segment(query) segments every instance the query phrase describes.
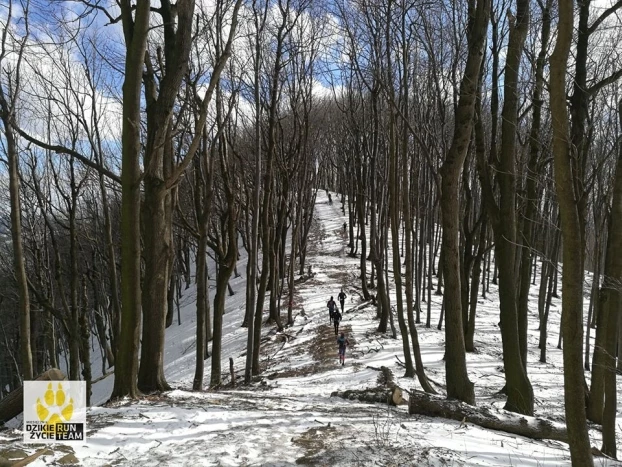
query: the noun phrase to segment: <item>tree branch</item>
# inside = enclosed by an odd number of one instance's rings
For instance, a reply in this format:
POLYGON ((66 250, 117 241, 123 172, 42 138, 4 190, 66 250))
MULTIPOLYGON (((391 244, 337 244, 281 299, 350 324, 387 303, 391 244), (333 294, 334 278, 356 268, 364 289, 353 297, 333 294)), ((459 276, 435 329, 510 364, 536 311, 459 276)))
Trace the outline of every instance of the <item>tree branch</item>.
POLYGON ((106 176, 113 181, 121 185, 121 178, 109 170, 76 151, 59 145, 54 145, 43 142, 25 132, 25 131, 18 127, 14 121, 12 121, 11 125, 19 135, 28 141, 44 149, 56 152, 57 153, 71 155, 84 164, 89 167, 106 176))
POLYGON ((202 130, 205 125, 207 120, 209 104, 211 101, 213 93, 228 59, 232 53, 232 43, 235 36, 238 23, 238 13, 242 3, 242 0, 237 0, 235 4, 232 16, 232 21, 228 39, 222 54, 218 59, 215 66, 204 98, 201 106, 200 117, 195 129, 196 133, 192 140, 188 150, 181 162, 175 169, 166 182, 166 188, 170 189, 176 185, 179 179, 191 162, 199 146, 202 136, 202 130))
POLYGON ((587 93, 591 98, 597 93, 604 87, 617 81, 622 75, 622 69, 619 70, 607 77, 598 82, 587 89, 587 93))
POLYGON ((612 14, 616 12, 622 5, 622 0, 618 0, 616 3, 602 13, 588 29, 587 31, 588 35, 592 34, 604 20, 612 14))

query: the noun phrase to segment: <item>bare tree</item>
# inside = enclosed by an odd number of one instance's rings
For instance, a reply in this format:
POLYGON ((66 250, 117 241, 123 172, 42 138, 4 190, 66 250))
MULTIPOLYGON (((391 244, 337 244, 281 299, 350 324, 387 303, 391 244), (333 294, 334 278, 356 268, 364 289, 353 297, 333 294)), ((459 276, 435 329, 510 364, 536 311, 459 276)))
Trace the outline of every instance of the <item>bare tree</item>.
POLYGON ((31 332, 30 301, 22 241, 20 190, 19 160, 18 145, 12 124, 15 117, 15 107, 19 97, 21 77, 21 66, 25 45, 29 37, 29 2, 21 3, 23 13, 25 33, 19 42, 11 35, 13 16, 13 1, 9 0, 8 11, 2 33, 0 53, 0 117, 3 127, 9 176, 11 231, 13 250, 13 261, 19 294, 21 372, 23 380, 33 380, 33 364, 31 348, 31 332), (14 52, 17 56, 15 64, 11 65, 11 56, 14 52))
POLYGON ((455 118, 455 125, 452 143, 440 171, 442 179, 441 185, 442 235, 443 268, 445 281, 446 339, 445 357, 446 361, 447 395, 471 404, 475 404, 474 386, 467 375, 461 305, 461 292, 459 258, 459 191, 460 175, 470 142, 474 119, 474 113, 480 70, 489 18, 490 0, 469 1, 468 53, 460 88, 455 118))
POLYGON ((140 322, 142 302, 141 281, 140 206, 140 183, 141 179, 140 162, 141 147, 140 130, 141 88, 144 58, 146 54, 151 5, 149 0, 137 0, 135 11, 130 0, 121 0, 120 6, 126 49, 126 55, 123 91, 121 189, 122 193, 121 210, 121 296, 122 310, 120 340, 115 361, 115 380, 112 398, 120 398, 126 396, 137 397, 138 357, 140 322))
MULTIPOLYGON (((494 200, 492 187, 485 186, 485 199, 491 219, 495 238, 495 261, 499 269, 499 293, 504 365, 505 371, 507 400, 505 409, 529 415, 533 415, 533 390, 527 376, 526 347, 527 325, 526 314, 523 319, 519 319, 518 308, 519 289, 514 277, 520 257, 517 252, 516 175, 516 147, 519 99, 518 94, 518 82, 522 52, 529 24, 529 0, 517 0, 517 8, 516 17, 511 16, 509 23, 510 28, 504 79, 504 100, 502 113, 501 138, 497 179, 499 187, 499 203, 494 200)), ((482 182, 487 183, 490 177, 484 175, 482 182)), ((480 163, 480 168, 485 170, 484 165, 480 163)))
POLYGON ((582 319, 583 260, 581 260, 583 247, 580 233, 582 229, 577 203, 576 180, 577 174, 569 139, 569 129, 568 112, 566 105, 566 84, 567 62, 573 35, 574 2, 559 2, 559 15, 557 40, 551 60, 550 81, 550 103, 553 120, 553 148, 556 189, 559 202, 563 243, 563 259, 564 271, 562 279, 562 330, 564 338, 564 377, 565 409, 572 463, 576 466, 593 466, 593 461, 587 428, 584 382, 582 363, 583 324, 582 319))
MULTIPOLYGON (((616 342, 620 343, 620 336, 618 336, 618 323, 620 319, 620 312, 622 288, 622 256, 620 252, 622 248, 622 139, 618 138, 617 159, 615 171, 611 212, 610 216, 606 250, 603 282, 599 298, 601 326, 606 326, 606 335, 604 352, 604 401, 602 417, 603 441, 602 452, 617 459, 616 438, 616 421, 617 399, 615 358, 616 342)), ((622 99, 618 104, 618 115, 620 127, 622 127, 622 99)))

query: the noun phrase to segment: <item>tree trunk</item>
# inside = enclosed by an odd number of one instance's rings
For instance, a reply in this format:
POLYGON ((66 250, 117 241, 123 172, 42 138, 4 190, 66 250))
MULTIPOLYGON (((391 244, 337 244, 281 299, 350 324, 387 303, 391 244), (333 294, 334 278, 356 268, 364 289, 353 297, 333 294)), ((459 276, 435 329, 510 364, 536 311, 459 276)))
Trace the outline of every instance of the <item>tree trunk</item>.
MULTIPOLYGON (((360 273, 363 298, 365 301, 370 299, 370 296, 367 284, 367 267, 366 263, 367 247, 367 239, 365 225, 365 199, 364 194, 361 193, 356 195, 357 216, 360 229, 361 250, 360 255, 360 273)), ((364 186, 362 181, 360 180, 361 176, 357 173, 357 176, 360 190, 364 192, 364 186)), ((358 169, 357 172, 358 172, 363 169, 358 169)))
POLYGON ((33 364, 31 346, 31 318, 30 303, 22 240, 19 165, 17 146, 14 133, 10 123, 10 116, 8 107, 3 91, 0 95, 0 100, 6 145, 6 153, 8 161, 11 229, 11 235, 13 250, 13 262, 18 291, 20 324, 19 330, 21 374, 23 380, 31 380, 33 376, 33 364))
POLYGON ((490 193, 492 189, 489 186, 486 198, 490 210, 495 238, 495 262, 498 267, 499 281, 500 319, 502 338, 507 400, 504 409, 528 415, 533 415, 533 390, 526 373, 526 363, 522 356, 521 341, 524 341, 526 355, 526 316, 519 324, 518 307, 519 292, 515 274, 518 258, 516 247, 517 242, 516 235, 517 228, 516 213, 516 131, 518 116, 518 98, 517 94, 519 70, 523 46, 526 36, 529 20, 529 0, 517 0, 517 10, 516 19, 510 22, 510 30, 504 80, 504 102, 502 112, 502 134, 497 177, 500 192, 498 209, 492 207, 494 200, 490 193))
POLYGON ((206 274, 207 270, 206 266, 207 252, 207 239, 206 232, 202 229, 198 241, 198 246, 196 262, 197 280, 197 292, 196 315, 197 320, 196 329, 196 353, 195 374, 193 382, 193 390, 203 390, 204 367, 205 349, 207 345, 205 324, 207 311, 206 308, 206 290, 208 286, 206 274))
MULTIPOLYGON (((104 176, 100 172, 99 179, 99 184, 102 197, 102 207, 104 218, 104 226, 105 232, 108 267, 108 273, 110 285, 110 296, 112 315, 112 340, 111 345, 114 353, 116 354, 120 332, 121 320, 121 311, 119 293, 119 289, 117 265, 117 258, 115 250, 115 244, 112 233, 112 224, 110 216, 110 211, 107 194, 104 182, 104 176)), ((114 365, 114 359, 109 361, 114 365)))
POLYGON ((77 248, 76 216, 77 204, 77 195, 74 160, 71 157, 70 164, 70 176, 71 202, 69 212, 69 281, 70 285, 69 296, 69 327, 70 332, 68 337, 69 341, 69 380, 80 380, 81 357, 80 352, 81 343, 80 320, 79 291, 78 263, 77 248))
POLYGON ((90 340, 90 310, 88 304, 88 297, 85 278, 83 276, 82 283, 82 305, 79 317, 80 339, 80 358, 83 366, 82 375, 86 384, 86 403, 87 407, 91 407, 92 383, 92 370, 91 365, 90 340))
POLYGON ((475 404, 474 386, 467 375, 461 304, 461 294, 459 252, 459 191, 460 175, 469 145, 474 121, 474 110, 478 87, 479 75, 484 50, 490 5, 490 0, 478 0, 476 10, 471 18, 468 34, 469 50, 460 89, 460 95, 456 113, 454 134, 451 146, 440 171, 441 175, 442 247, 443 263, 442 268, 446 285, 444 298, 446 313, 446 360, 447 394, 448 398, 456 398, 470 404, 475 404))
POLYGON ((269 309, 269 317, 268 322, 272 322, 276 324, 278 331, 282 331, 283 327, 281 321, 279 301, 281 293, 281 253, 282 255, 281 245, 280 226, 286 221, 281 217, 285 215, 285 211, 281 206, 278 210, 279 219, 273 234, 273 241, 270 247, 271 252, 269 253, 270 261, 270 275, 269 288, 270 292, 269 309))
MULTIPOLYGON (((215 388, 219 387, 221 383, 222 337, 222 317, 224 313, 227 285, 235 267, 238 253, 237 248, 237 231, 236 227, 237 219, 237 208, 234 204, 234 197, 230 190, 230 186, 225 187, 228 206, 228 209, 225 215, 226 222, 222 222, 221 227, 225 231, 221 233, 223 240, 220 250, 217 254, 219 259, 219 266, 216 281, 216 294, 214 300, 214 329, 212 347, 212 364, 210 382, 210 387, 215 388)), ((231 182, 225 182, 226 185, 231 182)))
MULTIPOLYGON (((257 305, 255 301, 257 293, 257 277, 259 222, 261 186, 262 154, 260 121, 261 117, 260 82, 260 65, 262 48, 261 47, 260 36, 263 26, 260 29, 260 18, 255 10, 254 23, 256 34, 255 39, 253 60, 253 93, 255 109, 254 134, 253 146, 254 154, 253 190, 252 195, 251 228, 250 249, 248 253, 247 272, 247 285, 246 322, 248 327, 247 332, 247 350, 244 378, 245 384, 250 384, 253 371, 255 347, 258 347, 254 341, 256 334, 255 326, 257 322, 255 309, 257 305)), ((259 319, 259 326, 262 320, 259 319)), ((255 9, 255 3, 252 8, 255 9)))
MULTIPOLYGON (((178 280, 177 276, 174 272, 170 271, 169 275, 167 291, 167 305, 165 323, 165 328, 168 329, 172 325, 174 316, 175 308, 176 288, 178 280)), ((174 262, 171 262, 171 269, 174 269, 174 262)))
MULTIPOLYGON (((253 329, 254 331, 252 355, 252 375, 257 375, 260 373, 259 360, 261 332, 265 295, 268 281, 269 271, 269 247, 271 240, 268 211, 270 208, 271 177, 266 174, 264 180, 264 195, 262 211, 262 239, 263 248, 262 257, 262 268, 258 290, 253 329)), ((216 325, 216 310, 214 310, 214 328, 216 325)), ((268 163, 268 168, 270 172, 272 164, 268 163)))
MULTIPOLYGON (((34 377, 33 360, 31 344, 31 314, 27 275, 23 251, 20 190, 19 159, 18 148, 12 121, 15 117, 14 112, 20 89, 20 69, 27 36, 18 44, 7 44, 7 30, 14 26, 10 24, 13 11, 13 3, 9 2, 1 47, 0 66, 2 72, 7 74, 6 90, 4 77, 0 86, 0 118, 3 124, 3 131, 6 142, 5 150, 8 166, 11 242, 13 253, 13 264, 15 277, 17 285, 19 312, 19 333, 21 370, 22 380, 30 380, 34 377), (18 45, 17 62, 8 67, 4 64, 9 50, 18 45)), ((28 34, 28 22, 26 18, 26 34, 28 34)))
MULTIPOLYGON (((475 352, 474 340, 476 311, 477 309, 477 299, 479 291, 479 283, 482 270, 481 263, 485 262, 486 246, 488 223, 487 207, 485 198, 486 194, 482 192, 480 204, 480 210, 481 214, 477 252, 473 260, 472 281, 470 289, 470 296, 468 300, 468 322, 466 323, 465 344, 465 348, 467 352, 475 352)), ((476 119, 474 131, 476 158, 478 164, 482 164, 485 159, 485 136, 481 108, 481 87, 476 102, 476 119)), ((480 179, 482 176, 482 168, 478 166, 478 170, 480 174, 480 179)))
MULTIPOLYGON (((165 59, 158 80, 149 52, 144 58, 145 71, 143 75, 146 113, 146 137, 144 153, 144 193, 142 225, 144 246, 143 320, 140 369, 138 375, 138 387, 146 392, 169 390, 164 373, 164 354, 168 282, 173 260, 172 227, 173 193, 182 164, 175 169, 173 141, 173 112, 181 84, 187 70, 192 43, 192 31, 195 3, 191 1, 176 4, 174 10, 170 3, 164 1, 156 11, 161 16, 163 32, 163 45, 158 49, 165 59)), ((189 163, 203 138, 204 106, 210 101, 214 86, 214 76, 217 80, 220 72, 214 65, 213 76, 210 80, 211 91, 207 92, 202 102, 201 116, 198 120, 191 144, 184 158, 189 163)), ((217 50, 218 62, 222 61, 222 52, 217 50)))
POLYGON ((573 466, 593 467, 593 461, 587 427, 582 359, 583 325, 582 315, 583 291, 583 260, 582 225, 576 200, 579 194, 575 192, 575 174, 573 174, 571 149, 568 141, 569 129, 565 90, 568 57, 572 41, 573 30, 574 2, 559 2, 558 40, 551 58, 550 83, 550 105, 553 118, 553 139, 554 173, 561 218, 564 271, 562 279, 564 292, 562 298, 562 327, 565 344, 563 348, 564 372, 565 412, 571 456, 573 466))
MULTIPOLYGON (((542 266, 544 270, 541 281, 544 283, 544 300, 540 323, 540 340, 539 344, 540 350, 540 363, 546 363, 546 345, 548 329, 548 319, 553 293, 553 271, 558 261, 561 236, 560 230, 555 231, 553 245, 551 249, 551 257, 550 262, 548 262, 542 266)), ((559 222, 555 224, 558 226, 559 222)))
MULTIPOLYGON (((389 216, 391 236, 393 276, 395 287, 398 324, 400 329, 405 365, 405 377, 413 377, 415 373, 410 349, 409 330, 404 317, 403 289, 402 280, 399 237, 400 217, 399 207, 400 203, 400 193, 401 189, 398 168, 402 164, 398 164, 397 131, 397 125, 395 117, 395 112, 390 110, 388 120, 388 128, 387 155, 389 167, 388 187, 389 195, 389 216)), ((394 78, 392 70, 391 53, 387 50, 387 62, 389 81, 393 82, 394 78)), ((390 40, 389 32, 390 26, 388 21, 385 29, 387 48, 390 40)), ((387 17, 391 16, 391 3, 389 3, 387 17)), ((378 277, 382 274, 383 270, 378 270, 378 277)), ((372 210, 376 210, 376 206, 371 205, 372 210)), ((406 167, 400 167, 406 172, 406 167)))
POLYGON ((138 396, 137 382, 140 317, 142 301, 141 296, 140 215, 140 165, 141 143, 140 135, 141 87, 143 69, 150 15, 150 0, 138 0, 134 11, 128 0, 121 2, 121 13, 127 51, 126 56, 123 89, 122 157, 121 170, 121 285, 122 314, 120 338, 115 365, 115 380, 112 398, 120 398, 126 396, 134 398, 138 396))
POLYGON ((167 297, 170 262, 170 209, 170 194, 161 188, 163 181, 151 176, 145 176, 145 201, 142 214, 144 221, 144 229, 143 233, 145 253, 144 258, 145 270, 143 285, 143 318, 140 369, 138 375, 138 388, 145 393, 169 390, 170 387, 166 381, 164 373, 164 349, 167 306, 168 302, 167 297))
POLYGON ((287 325, 291 327, 294 323, 293 310, 293 306, 295 287, 295 280, 294 276, 295 270, 295 263, 297 255, 297 245, 296 239, 297 239, 301 221, 300 208, 294 206, 295 212, 294 218, 295 220, 295 224, 292 230, 291 241, 291 248, 288 272, 288 312, 287 325))
MULTIPOLYGON (((617 165, 615 173, 612 203, 606 250, 603 284, 600 293, 600 306, 602 310, 602 321, 598 323, 599 327, 604 326, 607 330, 604 345, 604 352, 602 377, 604 381, 604 404, 602 412, 602 422, 603 440, 602 453, 617 459, 615 430, 617 405, 616 376, 616 340, 619 346, 622 339, 618 334, 618 325, 622 302, 620 285, 622 281, 622 230, 622 146, 619 142, 617 165)), ((622 125, 622 99, 619 103, 619 120, 622 125)), ((597 373, 593 373, 593 379, 597 377, 597 373)), ((592 393, 590 393, 590 403, 592 400, 592 393)))
POLYGON ((228 281, 233 269, 222 265, 220 266, 216 281, 216 294, 214 300, 214 329, 212 345, 212 359, 210 383, 210 388, 217 388, 221 385, 222 336, 222 318, 224 310, 227 285, 228 281))

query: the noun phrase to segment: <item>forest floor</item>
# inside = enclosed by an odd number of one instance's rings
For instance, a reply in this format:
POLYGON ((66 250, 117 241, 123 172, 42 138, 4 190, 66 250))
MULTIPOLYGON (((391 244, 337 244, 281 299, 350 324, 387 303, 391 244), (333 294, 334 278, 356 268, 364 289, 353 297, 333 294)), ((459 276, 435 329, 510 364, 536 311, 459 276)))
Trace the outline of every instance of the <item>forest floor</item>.
MULTIPOLYGON (((190 391, 193 375, 194 303, 191 288, 186 291, 181 323, 167 330, 166 374, 175 390, 134 401, 125 401, 93 407, 89 412, 87 443, 70 446, 54 445, 29 465, 37 466, 73 463, 88 466, 118 465, 207 466, 269 465, 274 466, 306 465, 523 466, 570 466, 568 446, 562 442, 533 440, 449 420, 408 414, 407 407, 361 403, 330 396, 336 391, 377 387, 380 366, 391 368, 397 384, 406 389, 420 389, 417 380, 404 377, 398 358, 403 360, 402 341, 376 332, 375 308, 360 298, 358 273, 359 259, 348 257, 342 225, 345 220, 338 202, 329 205, 323 192, 318 194, 315 218, 309 241, 308 261, 315 275, 296 284, 295 324, 279 334, 272 325, 263 327, 262 375, 249 386, 241 385, 244 370, 246 330, 240 327, 244 311, 242 278, 232 281, 236 295, 228 300, 223 343, 223 369, 228 369, 227 359, 233 357, 237 384, 234 388, 227 371, 223 371, 223 387, 213 391, 190 391), (341 326, 350 341, 345 367, 339 364, 334 330, 329 321, 326 303, 330 296, 336 297, 342 287, 348 296, 341 326)), ((475 382, 477 405, 501 409, 505 397, 498 393, 504 383, 496 290, 492 287, 488 298, 480 300, 476 337, 477 352, 467 355, 470 378, 475 382)), ((563 422, 561 351, 555 348, 559 313, 559 302, 552 307, 548 364, 538 363, 537 317, 530 317, 529 368, 536 398, 536 415, 563 422)), ((444 382, 443 342, 445 332, 418 326, 423 360, 428 375, 434 382, 444 382)), ((42 446, 22 444, 21 431, 17 429, 0 431, 0 463, 40 452, 42 446)), ((93 399, 102 403, 109 397, 113 376, 98 382, 93 399)), ((433 296, 433 318, 438 320, 442 297, 433 296)), ((596 466, 622 466, 611 460, 596 458, 596 466)), ((592 446, 600 447, 599 430, 591 429, 592 446)), ((206 382, 212 367, 206 362, 206 382)))

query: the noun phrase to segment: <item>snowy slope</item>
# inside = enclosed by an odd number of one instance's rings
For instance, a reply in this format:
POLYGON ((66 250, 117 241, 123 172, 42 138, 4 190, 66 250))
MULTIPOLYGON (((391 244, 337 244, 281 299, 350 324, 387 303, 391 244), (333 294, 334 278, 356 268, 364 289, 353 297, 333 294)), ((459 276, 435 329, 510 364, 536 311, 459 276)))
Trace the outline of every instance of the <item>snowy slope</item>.
MULTIPOLYGON (((189 392, 194 371, 194 288, 185 292, 181 327, 176 322, 167 332, 166 375, 175 390, 162 395, 149 397, 135 403, 126 402, 105 407, 93 407, 90 412, 88 442, 73 449, 80 465, 224 465, 352 465, 559 466, 570 465, 568 445, 553 441, 537 441, 442 419, 408 415, 406 407, 389 408, 385 406, 347 401, 330 395, 337 390, 376 387, 379 366, 391 367, 401 388, 420 389, 416 380, 405 378, 395 356, 402 358, 402 342, 376 333, 375 309, 361 306, 356 280, 359 259, 347 257, 342 227, 344 220, 337 202, 330 206, 324 193, 318 193, 315 225, 311 233, 309 259, 316 276, 296 286, 296 324, 279 335, 270 327, 264 327, 263 378, 249 387, 241 386, 210 392, 189 392), (342 327, 348 334, 352 344, 344 366, 338 366, 334 332, 329 325, 325 302, 343 287, 348 295, 342 327)), ((476 385, 477 405, 501 408, 505 400, 498 392, 504 384, 496 291, 492 289, 486 300, 480 299, 475 340, 479 351, 467 355, 469 375, 476 385)), ((531 314, 529 326, 529 371, 536 399, 536 415, 563 421, 562 354, 556 347, 561 305, 556 300, 551 309, 548 355, 549 364, 539 363, 537 314, 531 314)), ((246 330, 240 327, 244 311, 244 264, 238 266, 241 277, 231 281, 236 294, 227 299, 222 367, 227 370, 229 357, 234 358, 237 375, 243 374, 246 330)), ((444 384, 443 340, 445 332, 418 326, 424 364, 430 379, 444 384)), ((95 402, 107 399, 113 383, 110 376, 97 384, 95 402)), ((17 442, 18 433, 1 433, 0 444, 18 446, 30 453, 36 449, 17 442)), ((66 454, 58 448, 53 454, 40 457, 32 465, 49 465, 66 454)), ((433 323, 438 321, 441 297, 433 296, 433 323)), ((600 447, 599 431, 591 429, 592 445, 600 447)), ((622 464, 598 458, 595 465, 609 466, 622 464)), ((531 305, 535 310, 537 289, 534 285, 531 305)), ((206 361, 206 382, 211 368, 206 361)))

